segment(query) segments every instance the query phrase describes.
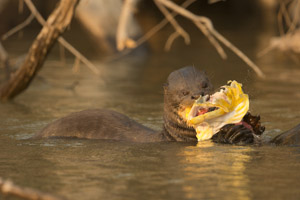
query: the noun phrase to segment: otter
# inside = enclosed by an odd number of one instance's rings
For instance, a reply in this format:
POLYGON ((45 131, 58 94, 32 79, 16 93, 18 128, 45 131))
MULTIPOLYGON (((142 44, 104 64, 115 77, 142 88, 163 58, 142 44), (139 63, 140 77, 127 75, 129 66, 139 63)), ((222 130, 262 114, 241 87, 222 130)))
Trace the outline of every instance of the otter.
MULTIPOLYGON (((212 93, 213 86, 205 72, 199 70, 194 67, 188 66, 175 71, 168 76, 166 84, 163 86, 164 90, 164 113, 163 118, 164 122, 162 131, 155 131, 147 127, 142 125, 123 114, 111 110, 103 109, 91 109, 78 112, 72 113, 49 124, 34 136, 35 139, 48 138, 71 138, 94 139, 103 139, 124 141, 137 142, 161 142, 166 141, 197 142, 196 132, 192 126, 188 125, 186 119, 183 118, 181 114, 187 107, 191 107, 197 98, 212 93)), ((260 142, 260 137, 264 131, 264 127, 261 125, 259 116, 253 116, 248 112, 243 119, 243 123, 239 124, 229 124, 225 126, 216 134, 212 138, 212 142, 234 144, 251 144, 260 142)), ((273 144, 300 144, 300 124, 297 127, 278 136, 271 141, 273 144)))

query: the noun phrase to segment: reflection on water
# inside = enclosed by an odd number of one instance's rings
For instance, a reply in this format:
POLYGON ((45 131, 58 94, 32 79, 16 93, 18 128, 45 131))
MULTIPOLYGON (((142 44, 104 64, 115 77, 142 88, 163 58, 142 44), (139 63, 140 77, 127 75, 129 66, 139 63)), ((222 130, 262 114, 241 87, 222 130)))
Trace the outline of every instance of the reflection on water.
MULTIPOLYGON (((221 61, 215 51, 205 39, 197 38, 191 46, 185 47, 179 42, 174 44, 174 48, 168 53, 161 52, 155 53, 146 60, 128 59, 105 64, 95 62, 103 74, 101 78, 95 76, 82 67, 80 74, 71 74, 72 63, 63 67, 50 59, 28 90, 10 103, 0 104, 0 176, 11 179, 19 185, 31 187, 72 199, 299 199, 300 195, 300 147, 285 147, 263 146, 265 147, 220 145, 209 142, 201 142, 196 146, 180 143, 139 144, 105 141, 75 140, 50 140, 32 141, 27 139, 51 121, 68 113, 90 108, 108 108, 123 113, 148 126, 158 130, 162 127, 162 115, 163 99, 162 85, 170 72, 180 67, 190 64, 206 70, 217 88, 228 80, 235 79, 244 84, 245 90, 250 96, 250 109, 253 114, 260 114, 267 129, 264 138, 268 140, 280 132, 294 126, 300 122, 299 107, 300 98, 298 77, 300 67, 285 60, 276 60, 277 56, 273 54, 257 61, 269 77, 265 80, 258 80, 238 58, 230 54, 228 61, 221 61), (79 83, 73 90, 71 86, 75 83, 79 83)), ((228 35, 233 35, 235 43, 250 55, 255 55, 255 42, 260 33, 249 36, 249 31, 234 33, 224 31, 228 35)), ((18 43, 5 44, 9 49, 18 48, 18 43)))
POLYGON ((251 151, 252 147, 241 147, 227 148, 217 147, 211 142, 198 143, 197 147, 188 147, 181 153, 184 158, 182 164, 186 166, 184 170, 186 183, 189 183, 183 188, 186 193, 186 198, 191 199, 217 199, 221 197, 228 197, 229 200, 233 196, 238 199, 250 199, 249 183, 249 179, 246 173, 246 165, 252 158, 248 155, 251 151))

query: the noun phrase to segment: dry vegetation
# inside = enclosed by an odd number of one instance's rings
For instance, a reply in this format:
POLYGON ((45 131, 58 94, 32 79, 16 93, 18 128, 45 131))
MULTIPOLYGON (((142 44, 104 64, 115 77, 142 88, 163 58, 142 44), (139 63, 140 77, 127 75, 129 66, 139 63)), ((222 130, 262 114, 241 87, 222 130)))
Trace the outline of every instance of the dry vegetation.
POLYGON ((269 46, 264 49, 264 50, 260 52, 258 56, 262 56, 268 53, 272 50, 276 49, 280 51, 285 53, 292 58, 295 62, 300 62, 299 58, 300 52, 300 0, 280 0, 279 9, 277 17, 278 25, 280 36, 271 38, 269 46))

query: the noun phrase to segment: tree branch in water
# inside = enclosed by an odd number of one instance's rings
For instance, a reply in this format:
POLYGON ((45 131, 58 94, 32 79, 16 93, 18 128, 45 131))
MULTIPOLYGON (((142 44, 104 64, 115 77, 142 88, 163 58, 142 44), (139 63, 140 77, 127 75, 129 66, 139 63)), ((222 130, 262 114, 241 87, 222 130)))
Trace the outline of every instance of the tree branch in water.
POLYGON ((8 195, 23 198, 21 199, 34 200, 62 200, 64 199, 45 193, 44 193, 34 189, 23 187, 18 186, 13 183, 14 182, 7 180, 3 180, 0 176, 0 193, 5 194, 3 195, 8 195))
MULTIPOLYGON (((52 12, 44 26, 31 46, 31 47, 23 64, 15 73, 11 75, 10 79, 6 82, 0 90, 0 100, 5 101, 11 99, 26 89, 35 76, 37 72, 42 66, 48 53, 57 39, 66 29, 70 23, 73 17, 75 8, 79 0, 61 0, 59 4, 56 9, 52 12)), ((31 0, 25 0, 26 3, 31 0)))
MULTIPOLYGON (((76 57, 81 60, 81 62, 85 64, 88 68, 96 74, 99 75, 100 73, 100 72, 96 66, 92 63, 75 48, 62 37, 61 36, 58 38, 58 42, 62 45, 76 57)), ((34 5, 31 0, 24 0, 26 4, 39 23, 44 26, 46 22, 42 16, 38 11, 34 5)))

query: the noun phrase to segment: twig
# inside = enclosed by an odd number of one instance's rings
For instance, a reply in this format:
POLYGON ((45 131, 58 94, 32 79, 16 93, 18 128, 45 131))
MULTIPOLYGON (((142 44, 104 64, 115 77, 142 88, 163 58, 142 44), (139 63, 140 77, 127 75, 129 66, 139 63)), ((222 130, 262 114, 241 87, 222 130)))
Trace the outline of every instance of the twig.
POLYGON ((123 4, 123 5, 119 19, 116 36, 117 48, 120 52, 121 51, 127 47, 132 48, 133 48, 136 46, 134 41, 128 37, 126 29, 129 21, 130 14, 132 10, 133 6, 133 0, 125 0, 123 4))
MULTIPOLYGON (((155 26, 142 37, 139 39, 138 39, 136 43, 137 45, 138 46, 145 42, 146 41, 150 38, 156 33, 160 30, 166 25, 167 25, 169 21, 165 18, 160 22, 160 23, 155 26)), ((188 0, 184 2, 181 6, 181 7, 186 8, 192 4, 193 3, 197 1, 195 0, 188 0)), ((171 14, 172 18, 176 17, 178 14, 177 12, 173 11, 171 14)))
POLYGON ((59 50, 60 58, 62 66, 64 66, 66 63, 65 49, 63 45, 61 44, 59 44, 59 50))
POLYGON ((25 21, 11 29, 6 33, 3 35, 1 39, 4 40, 5 40, 9 37, 23 29, 31 23, 34 18, 34 16, 35 15, 31 14, 30 15, 25 21))
POLYGON ((282 0, 280 3, 280 8, 277 15, 277 23, 280 35, 284 35, 283 19, 283 9, 282 0))
MULTIPOLYGON (((136 48, 144 43, 148 40, 159 31, 168 24, 168 20, 165 18, 162 20, 145 34, 140 38, 136 41, 136 48)), ((133 49, 125 49, 125 50, 116 55, 113 56, 106 59, 106 62, 112 61, 124 56, 130 53, 133 49)), ((181 7, 186 8, 192 4, 193 3, 197 1, 195 0, 186 0, 182 5, 181 3, 181 7)), ((174 17, 178 15, 179 14, 173 11, 171 14, 172 14, 172 17, 174 17)))
POLYGON ((6 75, 6 79, 8 80, 10 76, 10 71, 11 69, 7 52, 6 51, 2 45, 1 40, 0 43, 0 65, 2 61, 5 71, 6 75))
POLYGON ((100 72, 94 64, 92 63, 76 49, 62 37, 59 37, 58 40, 60 43, 61 44, 74 55, 75 55, 75 57, 79 58, 81 61, 83 63, 91 70, 96 74, 99 75, 100 73, 100 72))
POLYGON ((1 177, 0 180, 0 193, 7 195, 10 195, 18 197, 29 200, 61 200, 63 199, 46 193, 44 193, 34 189, 23 187, 25 188, 16 185, 12 182, 8 180, 3 180, 1 177))
POLYGON ((257 65, 256 65, 242 52, 214 29, 212 23, 208 18, 201 16, 196 15, 187 10, 168 0, 156 0, 158 1, 168 8, 191 20, 199 26, 203 26, 203 28, 206 28, 213 37, 215 37, 218 41, 222 43, 235 53, 238 56, 247 64, 248 64, 260 78, 264 78, 265 76, 263 72, 259 69, 257 65))
POLYGON ((176 31, 170 35, 167 40, 165 46, 165 50, 168 51, 170 50, 173 43, 176 38, 180 36, 180 34, 176 31))
MULTIPOLYGON (((272 50, 274 49, 278 49, 282 51, 290 51, 296 53, 296 54, 300 53, 298 51, 299 48, 296 41, 300 39, 296 38, 298 33, 297 34, 296 24, 299 20, 300 0, 280 0, 280 8, 277 16, 279 32, 280 32, 280 37, 276 38, 276 37, 272 38, 268 46, 260 52, 258 53, 258 57, 260 57, 266 54, 272 50), (294 16, 292 20, 288 11, 289 10, 293 8, 291 7, 295 7, 295 11, 294 16), (286 32, 284 29, 284 24, 285 25, 289 28, 286 32)), ((293 55, 294 56, 289 56, 294 60, 295 60, 295 56, 293 55)), ((297 59, 297 63, 299 62, 297 59)), ((290 52, 289 53, 288 55, 290 55, 290 52)))
POLYGON ((210 34, 209 30, 200 23, 195 23, 195 24, 202 32, 207 38, 213 46, 214 46, 218 53, 221 57, 223 59, 227 59, 227 55, 224 50, 216 39, 210 34))
POLYGON ((3 62, 8 59, 8 55, 1 42, 0 40, 0 61, 3 62))
POLYGON ((4 83, 0 89, 0 101, 6 101, 11 100, 24 91, 30 84, 37 74, 37 73, 42 67, 45 60, 51 49, 57 40, 60 35, 64 33, 68 26, 70 24, 74 14, 76 6, 79 0, 60 0, 60 1, 56 8, 52 11, 47 20, 47 21, 38 34, 35 39, 32 43, 29 49, 24 62, 23 63, 10 78, 9 80, 4 83))
POLYGON ((294 17, 291 24, 290 25, 288 30, 287 33, 293 32, 296 28, 297 24, 299 20, 299 16, 298 12, 299 14, 300 4, 300 0, 295 1, 296 3, 295 2, 296 6, 294 16, 294 17))
MULTIPOLYGON (((204 17, 197 16, 191 13, 182 7, 172 3, 174 5, 170 5, 172 9, 176 12, 178 12, 178 9, 182 10, 180 14, 183 15, 182 11, 183 12, 189 15, 186 17, 194 21, 195 25, 199 28, 208 39, 211 43, 214 46, 221 57, 221 58, 226 59, 227 57, 227 56, 223 49, 216 39, 209 33, 209 29, 207 28, 213 28, 211 23, 209 19, 204 17), (202 24, 202 23, 210 25, 209 27, 202 24), (199 20, 194 20, 197 18, 199 18, 199 20), (188 14, 190 13, 191 15, 188 14), (202 22, 201 24, 201 20, 202 22)), ((162 3, 166 2, 163 0, 156 0, 162 3)))
POLYGON ((238 56, 247 64, 251 67, 260 78, 265 78, 265 76, 264 74, 255 63, 254 63, 241 51, 234 45, 231 43, 224 37, 215 30, 213 29, 212 28, 211 32, 217 39, 230 49, 238 56))
MULTIPOLYGON (((69 51, 75 56, 79 58, 81 61, 83 63, 89 68, 96 74, 99 75, 100 73, 99 69, 84 56, 69 43, 62 37, 60 36, 58 39, 59 43, 61 44, 69 51)), ((46 22, 34 5, 31 0, 24 0, 26 4, 39 23, 44 26, 46 23, 46 22)))
MULTIPOLYGON (((157 6, 164 15, 165 17, 170 23, 174 28, 176 32, 184 38, 184 40, 187 45, 190 44, 190 37, 188 33, 184 30, 172 16, 172 14, 161 4, 156 0, 154 0, 157 6)), ((170 41, 176 40, 175 39, 179 36, 174 37, 174 33, 173 35, 173 40, 170 41)))
POLYGON ((259 58, 265 55, 274 49, 275 49, 276 46, 271 44, 265 48, 258 53, 257 56, 259 58))
POLYGON ((18 10, 19 14, 23 13, 24 8, 24 4, 23 0, 19 0, 18 10))
POLYGON ((78 73, 80 69, 80 59, 76 58, 73 65, 72 70, 73 73, 78 73))

